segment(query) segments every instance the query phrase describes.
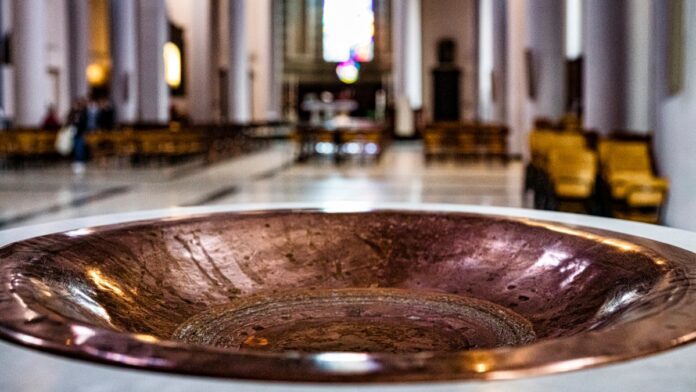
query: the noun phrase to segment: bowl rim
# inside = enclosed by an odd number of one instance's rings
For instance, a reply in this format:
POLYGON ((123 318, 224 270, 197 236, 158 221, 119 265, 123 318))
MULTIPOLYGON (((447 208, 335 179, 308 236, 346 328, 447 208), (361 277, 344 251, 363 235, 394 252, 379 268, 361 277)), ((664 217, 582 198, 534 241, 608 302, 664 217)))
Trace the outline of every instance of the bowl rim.
POLYGON ((4 285, 0 286, 0 308, 9 306, 10 312, 0 312, 0 339, 26 347, 82 360, 146 370, 222 378, 314 382, 379 382, 450 381, 512 379, 578 370, 645 356, 680 346, 696 340, 696 287, 693 282, 696 271, 696 234, 680 230, 619 220, 533 210, 439 204, 365 203, 273 204, 180 208, 90 217, 0 231, 0 245, 3 249, 38 235, 64 234, 78 236, 157 221, 180 221, 224 213, 253 214, 276 212, 307 212, 338 213, 386 211, 455 213, 515 221, 561 231, 571 235, 586 235, 627 241, 652 257, 664 257, 687 272, 691 279, 681 298, 658 320, 652 316, 611 329, 542 341, 519 347, 449 353, 424 353, 407 355, 355 353, 278 353, 236 352, 154 339, 150 336, 116 332, 72 320, 44 320, 44 315, 29 308, 4 285), (65 336, 84 336, 82 343, 65 344, 65 336), (669 330, 659 329, 660 325, 668 322, 677 328, 669 330), (653 337, 658 330, 663 333, 658 340, 653 337), (647 238, 627 233, 643 233, 647 238), (597 229, 607 225, 614 230, 597 229), (28 313, 32 313, 30 322, 26 322, 28 313))

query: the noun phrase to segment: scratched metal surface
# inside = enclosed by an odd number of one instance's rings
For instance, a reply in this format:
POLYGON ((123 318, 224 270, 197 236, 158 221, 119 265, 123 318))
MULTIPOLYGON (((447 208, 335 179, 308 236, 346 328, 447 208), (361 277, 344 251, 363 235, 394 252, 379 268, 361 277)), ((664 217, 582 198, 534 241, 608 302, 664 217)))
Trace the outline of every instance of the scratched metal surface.
MULTIPOLYGON (((72 339, 72 353, 51 347, 42 348, 91 359, 180 372, 223 376, 229 369, 210 358, 231 353, 199 348, 198 357, 214 370, 205 372, 178 344, 165 341, 180 322, 208 307, 253 293, 309 286, 329 288, 378 286, 444 292, 480 298, 513 309, 533 323, 541 343, 477 357, 478 363, 464 353, 454 358, 427 357, 429 363, 415 371, 391 358, 377 354, 363 358, 380 365, 382 380, 443 379, 498 376, 507 366, 527 363, 527 375, 536 374, 542 360, 557 364, 561 354, 588 354, 587 348, 559 343, 578 342, 604 355, 632 343, 628 356, 643 355, 678 343, 678 334, 685 336, 684 315, 669 313, 691 305, 689 283, 693 254, 653 241, 587 229, 576 229, 536 222, 482 217, 455 213, 392 212, 335 214, 283 212, 222 215, 72 232, 21 244, 9 254, 4 250, 1 258, 51 255, 51 264, 34 259, 36 270, 27 269, 22 276, 14 275, 14 282, 28 290, 14 290, 36 314, 29 318, 30 331, 50 330, 50 335, 35 334, 44 343, 50 339, 72 339), (604 339, 631 332, 632 337, 595 346, 576 338, 592 328, 604 339), (67 335, 55 334, 58 320, 72 323, 67 335), (531 354, 540 354, 534 348, 548 352, 535 362, 531 354), (88 352, 88 347, 99 347, 101 355, 88 352), (636 320, 649 321, 631 330, 636 320), (47 271, 58 279, 45 281, 47 271), (577 284, 568 285, 568 278, 573 275, 577 284), (42 288, 53 295, 41 298, 42 288), (103 352, 128 354, 108 357, 103 352), (127 331, 128 339, 114 339, 127 331), (544 275, 559 275, 552 279, 540 279, 544 275), (655 335, 657 325, 663 326, 661 334, 655 335), (84 258, 75 265, 77 256, 84 258), (659 315, 659 323, 651 323, 659 315)), ((313 373, 321 362, 312 356, 298 362, 316 379, 348 379, 345 374, 313 373)), ((250 367, 233 369, 232 377, 245 377, 233 372, 256 370, 262 378, 291 379, 277 366, 267 369, 250 367)), ((358 366, 353 381, 374 379, 358 366)), ((278 356, 257 366, 279 365, 278 356)), ((572 370, 566 364, 554 370, 572 370)), ((601 358, 587 366, 604 362, 601 358)))

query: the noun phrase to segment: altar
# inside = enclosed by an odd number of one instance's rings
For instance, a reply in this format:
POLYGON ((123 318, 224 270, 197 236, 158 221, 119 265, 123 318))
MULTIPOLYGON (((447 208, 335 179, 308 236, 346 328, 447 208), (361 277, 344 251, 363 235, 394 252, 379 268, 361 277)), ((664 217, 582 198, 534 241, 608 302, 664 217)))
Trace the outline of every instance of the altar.
POLYGON ((355 156, 363 160, 372 158, 377 161, 388 144, 389 136, 388 128, 385 123, 366 119, 339 116, 316 124, 308 123, 298 124, 294 136, 298 148, 297 161, 304 162, 314 157, 323 156, 330 156, 337 165, 355 156))

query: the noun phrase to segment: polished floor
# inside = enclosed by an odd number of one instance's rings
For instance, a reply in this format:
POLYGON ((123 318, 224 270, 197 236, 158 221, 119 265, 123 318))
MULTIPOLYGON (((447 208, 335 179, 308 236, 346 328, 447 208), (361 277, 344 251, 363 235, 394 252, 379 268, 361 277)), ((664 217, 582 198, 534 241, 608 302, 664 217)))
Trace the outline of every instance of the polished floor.
POLYGON ((281 142, 259 152, 207 166, 194 162, 166 168, 105 168, 90 164, 85 176, 74 176, 67 165, 53 168, 29 169, 2 172, 0 179, 0 229, 84 216, 181 206, 244 203, 310 202, 322 204, 344 201, 363 202, 407 202, 452 203, 498 206, 525 207, 530 203, 523 195, 523 165, 518 161, 506 165, 491 162, 471 163, 436 162, 427 165, 423 162, 421 145, 417 142, 401 142, 393 144, 386 152, 379 163, 368 164, 346 163, 337 168, 329 160, 298 164, 294 162, 293 145, 281 142))

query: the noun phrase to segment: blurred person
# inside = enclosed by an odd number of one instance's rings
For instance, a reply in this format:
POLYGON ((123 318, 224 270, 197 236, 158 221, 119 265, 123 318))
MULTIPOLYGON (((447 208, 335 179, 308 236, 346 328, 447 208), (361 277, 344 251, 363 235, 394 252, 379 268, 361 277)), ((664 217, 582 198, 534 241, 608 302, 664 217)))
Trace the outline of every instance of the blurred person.
POLYGON ((1 105, 0 107, 0 130, 4 130, 10 127, 8 125, 8 120, 6 116, 4 108, 1 105))
POLYGON ((50 105, 44 118, 42 122, 42 129, 49 130, 56 130, 60 129, 61 125, 56 109, 54 105, 50 105))
POLYGON ((86 170, 87 152, 87 145, 84 137, 88 129, 88 102, 84 99, 77 99, 73 104, 73 105, 67 119, 67 124, 74 126, 75 130, 75 135, 73 141, 73 157, 72 170, 74 174, 79 175, 84 174, 86 170))
POLYGON ((108 99, 102 99, 99 103, 99 110, 97 120, 97 125, 99 129, 108 130, 113 130, 115 127, 115 111, 113 106, 108 99))
POLYGON ((85 113, 85 119, 86 123, 85 128, 86 131, 92 131, 98 129, 98 122, 100 110, 99 106, 95 100, 90 100, 86 102, 85 113))

